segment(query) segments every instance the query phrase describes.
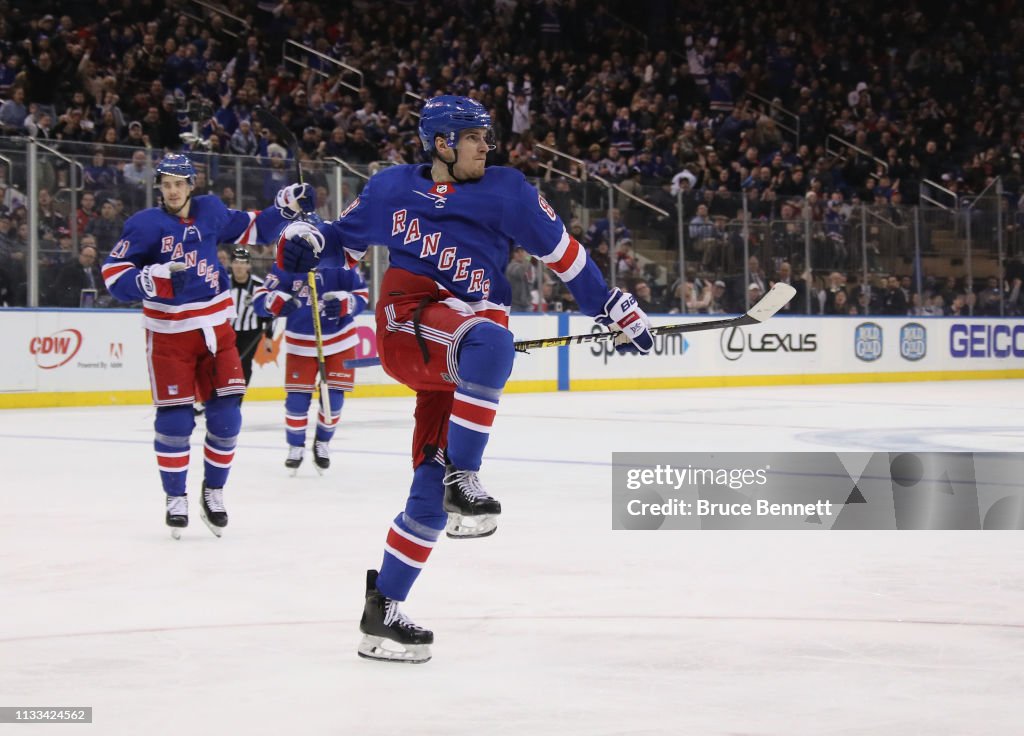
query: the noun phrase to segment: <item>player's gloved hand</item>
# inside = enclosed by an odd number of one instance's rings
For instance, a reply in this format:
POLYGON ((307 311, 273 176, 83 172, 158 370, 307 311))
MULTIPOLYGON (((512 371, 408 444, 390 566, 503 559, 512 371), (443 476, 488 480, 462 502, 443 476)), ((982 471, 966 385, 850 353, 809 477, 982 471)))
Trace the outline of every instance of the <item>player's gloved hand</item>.
POLYGON ((355 316, 362 312, 365 307, 365 302, 354 294, 346 291, 331 291, 323 294, 323 313, 326 319, 337 320, 347 316, 355 316))
POLYGON ((604 306, 603 312, 595 317, 595 321, 616 330, 621 330, 622 334, 615 339, 615 350, 621 354, 634 353, 647 354, 653 347, 653 338, 650 332, 650 323, 646 314, 640 309, 634 296, 615 288, 610 294, 604 306))
POLYGON ((317 228, 307 222, 292 222, 284 228, 278 240, 276 263, 281 270, 294 273, 299 272, 307 272, 314 269, 320 254, 324 247, 325 243, 324 237, 317 228))
POLYGON ((136 283, 145 296, 152 298, 170 299, 184 290, 187 282, 186 267, 183 262, 171 262, 160 264, 154 264, 143 267, 136 278, 136 283))
POLYGON ((266 297, 266 309, 276 317, 286 317, 300 307, 299 300, 291 295, 280 291, 274 291, 266 297))
POLYGON ((308 183, 287 185, 276 193, 275 204, 285 219, 293 219, 303 212, 313 212, 316 208, 316 196, 314 188, 308 183))

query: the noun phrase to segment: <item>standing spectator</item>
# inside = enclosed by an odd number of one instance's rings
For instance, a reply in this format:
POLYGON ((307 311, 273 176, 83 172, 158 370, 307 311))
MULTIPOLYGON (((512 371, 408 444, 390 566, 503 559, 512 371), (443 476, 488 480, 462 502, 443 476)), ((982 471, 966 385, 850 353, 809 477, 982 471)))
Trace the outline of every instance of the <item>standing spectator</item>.
POLYGON ((13 90, 10 98, 5 101, 0 106, 0 125, 6 135, 18 135, 24 132, 24 122, 28 115, 28 110, 25 105, 25 91, 23 87, 17 86, 13 90))
POLYGON ((505 270, 505 275, 511 287, 511 312, 527 312, 532 310, 532 293, 535 281, 529 255, 523 246, 517 245, 513 247, 512 258, 505 270))
POLYGON ((239 122, 239 126, 231 136, 228 148, 230 153, 238 155, 253 156, 257 155, 259 147, 258 141, 251 127, 251 123, 249 119, 243 119, 239 122))

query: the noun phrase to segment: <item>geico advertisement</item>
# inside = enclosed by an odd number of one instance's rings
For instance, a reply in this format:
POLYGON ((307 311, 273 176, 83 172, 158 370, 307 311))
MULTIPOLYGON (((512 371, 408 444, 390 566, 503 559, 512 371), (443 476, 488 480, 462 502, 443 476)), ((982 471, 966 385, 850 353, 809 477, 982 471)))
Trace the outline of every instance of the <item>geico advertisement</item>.
POLYGON ((1024 358, 1024 322, 1002 320, 997 322, 955 322, 949 325, 948 351, 951 357, 958 360, 966 359, 973 360, 982 359, 1011 360, 1019 362, 1024 358))
POLYGON ((148 388, 144 335, 139 314, 135 312, 106 313, 66 311, 4 313, 0 318, 6 345, 0 353, 0 391, 54 391, 143 390, 148 388))

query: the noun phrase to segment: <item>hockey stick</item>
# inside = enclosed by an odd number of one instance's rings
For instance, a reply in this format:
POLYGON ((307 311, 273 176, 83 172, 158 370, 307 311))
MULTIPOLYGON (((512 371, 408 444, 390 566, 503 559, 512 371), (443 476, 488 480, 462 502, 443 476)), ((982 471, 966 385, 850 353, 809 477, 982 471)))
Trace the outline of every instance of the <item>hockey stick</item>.
MULTIPOLYGON (((792 299, 796 292, 793 286, 779 282, 775 284, 762 298, 743 315, 733 318, 652 327, 650 331, 652 335, 666 335, 745 326, 765 322, 773 316, 792 299)), ((533 349, 555 347, 611 340, 619 341, 626 338, 618 330, 569 336, 518 341, 513 344, 517 352, 526 352, 533 349)), ((362 358, 345 361, 345 368, 373 367, 380 364, 379 358, 362 358)))
POLYGON ((244 351, 240 351, 240 358, 243 359, 247 358, 249 354, 255 350, 263 339, 265 337, 273 340, 273 320, 270 320, 268 323, 260 328, 259 333, 254 339, 250 341, 244 351))
POLYGON ((305 184, 298 156, 299 149, 296 137, 292 131, 277 117, 261 106, 257 106, 253 108, 253 115, 262 127, 266 128, 292 153, 297 178, 300 184, 305 184))
POLYGON ((317 352, 317 357, 320 381, 319 386, 320 404, 326 425, 332 425, 332 414, 330 404, 328 383, 326 366, 323 351, 322 335, 316 284, 316 271, 310 271, 307 276, 308 283, 310 290, 310 297, 317 352))

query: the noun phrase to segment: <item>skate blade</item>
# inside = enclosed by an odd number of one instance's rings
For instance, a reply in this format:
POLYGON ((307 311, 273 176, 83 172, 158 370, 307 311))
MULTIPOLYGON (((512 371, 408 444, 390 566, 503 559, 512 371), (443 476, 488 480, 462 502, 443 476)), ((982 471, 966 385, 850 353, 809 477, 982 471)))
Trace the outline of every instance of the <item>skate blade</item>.
POLYGON ((182 535, 182 527, 171 527, 170 532, 172 539, 176 540, 180 540, 182 535))
POLYGON ((216 537, 221 538, 223 533, 223 528, 215 526, 207 517, 206 513, 201 509, 201 517, 204 523, 209 529, 216 537))
POLYGON ((359 645, 357 652, 360 657, 377 661, 418 664, 428 662, 432 656, 429 645, 403 645, 388 639, 378 636, 365 635, 359 645))
POLYGON ((486 537, 494 534, 497 527, 497 515, 464 516, 453 513, 449 513, 446 529, 446 534, 449 538, 460 539, 486 537))
POLYGON ((325 473, 327 469, 314 464, 314 467, 319 476, 323 476, 325 473))

